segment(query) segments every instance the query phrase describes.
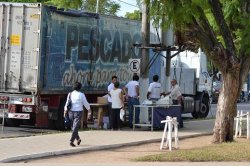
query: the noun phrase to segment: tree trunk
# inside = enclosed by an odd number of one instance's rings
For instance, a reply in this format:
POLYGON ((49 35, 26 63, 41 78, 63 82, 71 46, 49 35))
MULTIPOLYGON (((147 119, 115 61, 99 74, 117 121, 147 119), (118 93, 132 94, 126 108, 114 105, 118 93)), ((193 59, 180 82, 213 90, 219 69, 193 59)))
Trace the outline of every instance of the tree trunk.
POLYGON ((234 72, 227 73, 223 73, 223 85, 222 90, 220 94, 218 102, 217 109, 215 124, 213 131, 213 138, 212 142, 215 143, 229 142, 233 141, 233 137, 234 133, 233 131, 234 123, 234 117, 236 116, 236 112, 237 100, 239 95, 240 81, 239 76, 239 72, 235 69, 234 72))

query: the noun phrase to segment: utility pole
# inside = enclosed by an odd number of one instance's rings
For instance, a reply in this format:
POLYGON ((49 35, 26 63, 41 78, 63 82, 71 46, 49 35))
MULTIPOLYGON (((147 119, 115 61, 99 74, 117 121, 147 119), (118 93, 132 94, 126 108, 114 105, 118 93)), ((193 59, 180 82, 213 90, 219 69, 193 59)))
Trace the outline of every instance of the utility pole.
MULTIPOLYGON (((171 60, 171 52, 168 48, 166 51, 166 57, 165 61, 166 66, 165 67, 165 79, 163 74, 162 77, 161 84, 162 84, 165 91, 169 91, 170 89, 170 76, 171 60)), ((171 46, 171 48, 174 44, 174 39, 173 28, 171 25, 167 30, 162 28, 162 44, 166 47, 171 46)), ((165 16, 163 16, 162 21, 163 25, 165 21, 165 16)))
POLYGON ((146 4, 144 3, 143 2, 142 9, 142 25, 141 29, 142 41, 142 49, 141 66, 141 77, 143 78, 147 78, 148 76, 147 65, 149 61, 149 50, 145 48, 143 48, 149 46, 149 42, 150 26, 147 14, 148 12, 148 8, 146 4))
MULTIPOLYGON (((140 71, 140 78, 141 76, 140 83, 140 103, 141 103, 146 99, 149 81, 148 76, 148 71, 147 67, 149 60, 149 50, 146 48, 145 47, 149 46, 149 42, 150 36, 149 37, 150 31, 150 23, 148 17, 149 10, 147 4, 146 5, 143 1, 142 6, 142 25, 141 29, 142 43, 142 53, 140 71)), ((148 122, 148 115, 147 111, 143 111, 142 109, 144 108, 141 108, 140 119, 141 122, 148 122)))
POLYGON ((96 13, 100 12, 99 11, 99 0, 97 0, 96 7, 96 13))

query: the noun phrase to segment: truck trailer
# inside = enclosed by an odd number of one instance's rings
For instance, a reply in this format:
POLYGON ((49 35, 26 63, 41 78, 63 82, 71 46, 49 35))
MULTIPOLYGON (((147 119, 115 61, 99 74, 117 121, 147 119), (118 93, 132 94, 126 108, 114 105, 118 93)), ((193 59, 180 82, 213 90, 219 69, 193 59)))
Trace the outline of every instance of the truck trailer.
POLYGON ((0 111, 0 117, 5 116, 7 125, 11 126, 28 125, 33 125, 37 127, 44 127, 56 129, 63 129, 63 109, 68 92, 70 91, 74 82, 78 81, 82 83, 82 89, 87 96, 89 102, 96 102, 96 97, 105 94, 112 75, 117 75, 121 84, 124 84, 132 78, 132 74, 129 70, 128 60, 132 58, 140 58, 141 50, 131 46, 135 43, 141 43, 141 22, 112 16, 102 15, 76 10, 64 10, 38 3, 11 3, 1 2, 0 5, 0 111))

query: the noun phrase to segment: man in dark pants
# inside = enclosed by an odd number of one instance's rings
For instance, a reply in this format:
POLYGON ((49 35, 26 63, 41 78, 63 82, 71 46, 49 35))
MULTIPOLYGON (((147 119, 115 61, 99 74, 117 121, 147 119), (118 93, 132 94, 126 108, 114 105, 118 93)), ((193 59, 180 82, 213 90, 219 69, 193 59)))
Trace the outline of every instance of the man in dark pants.
MULTIPOLYGON (((112 129, 113 128, 112 123, 112 102, 111 97, 112 96, 108 95, 108 105, 109 119, 109 127, 107 128, 112 129)), ((110 94, 110 91, 114 89, 114 83, 117 82, 117 76, 112 76, 111 81, 111 82, 108 87, 108 94, 110 94)))
MULTIPOLYGON (((126 93, 126 94, 128 101, 129 120, 129 127, 132 128, 133 126, 133 106, 135 105, 139 105, 139 84, 138 79, 139 81, 139 77, 138 75, 134 75, 132 81, 128 82, 124 88, 124 90, 126 93)), ((139 110, 138 106, 135 111, 135 123, 139 123, 140 108, 139 110)))

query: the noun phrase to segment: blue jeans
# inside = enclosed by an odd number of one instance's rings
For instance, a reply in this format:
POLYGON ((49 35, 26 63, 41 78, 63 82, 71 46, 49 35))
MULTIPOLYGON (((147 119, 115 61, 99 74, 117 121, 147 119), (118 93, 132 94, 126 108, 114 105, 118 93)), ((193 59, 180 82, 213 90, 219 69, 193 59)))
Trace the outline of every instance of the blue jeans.
POLYGON ((72 142, 72 143, 76 140, 74 139, 79 140, 80 138, 78 132, 78 128, 79 130, 82 115, 82 111, 69 111, 69 117, 71 124, 72 136, 71 134, 70 142, 72 142))
MULTIPOLYGON (((131 126, 133 123, 133 111, 134 107, 132 106, 137 105, 141 104, 139 103, 139 99, 130 97, 128 99, 128 103, 129 119, 129 125, 131 126)), ((135 123, 139 123, 139 121, 140 109, 137 107, 136 106, 135 113, 135 123)))

